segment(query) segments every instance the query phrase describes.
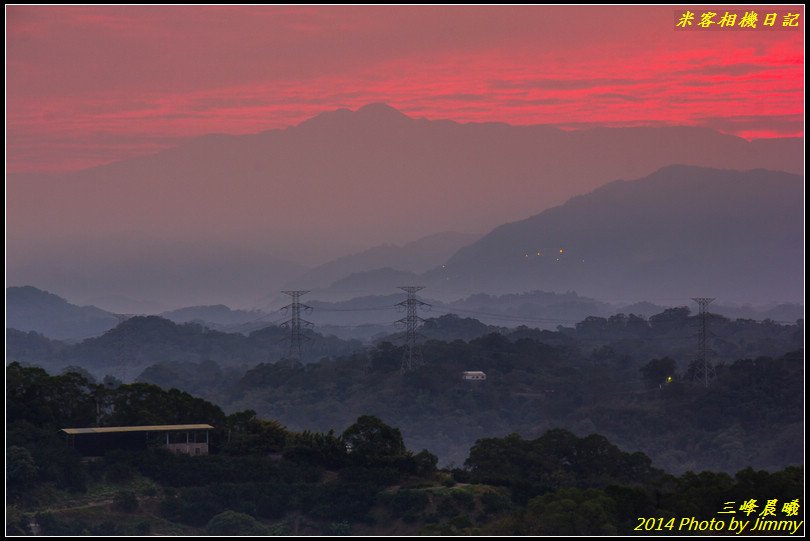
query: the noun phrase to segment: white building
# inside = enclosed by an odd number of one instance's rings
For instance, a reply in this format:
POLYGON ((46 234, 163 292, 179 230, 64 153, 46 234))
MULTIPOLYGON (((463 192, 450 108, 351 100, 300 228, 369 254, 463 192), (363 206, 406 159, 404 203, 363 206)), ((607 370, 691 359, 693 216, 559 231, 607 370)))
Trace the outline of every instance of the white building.
POLYGON ((486 379, 486 374, 482 371, 464 371, 462 374, 462 379, 466 380, 475 381, 481 381, 486 379))

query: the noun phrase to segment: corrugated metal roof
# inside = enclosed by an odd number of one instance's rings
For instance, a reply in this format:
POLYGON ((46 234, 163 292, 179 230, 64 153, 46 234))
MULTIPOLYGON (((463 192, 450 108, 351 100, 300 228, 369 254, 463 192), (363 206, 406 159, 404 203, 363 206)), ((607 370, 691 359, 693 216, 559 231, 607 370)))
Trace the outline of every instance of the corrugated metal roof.
POLYGON ((74 435, 81 434, 106 433, 131 432, 147 432, 170 431, 195 430, 209 430, 215 428, 207 424, 186 424, 184 425, 160 425, 138 426, 104 427, 70 428, 66 428, 62 429, 63 432, 74 435))

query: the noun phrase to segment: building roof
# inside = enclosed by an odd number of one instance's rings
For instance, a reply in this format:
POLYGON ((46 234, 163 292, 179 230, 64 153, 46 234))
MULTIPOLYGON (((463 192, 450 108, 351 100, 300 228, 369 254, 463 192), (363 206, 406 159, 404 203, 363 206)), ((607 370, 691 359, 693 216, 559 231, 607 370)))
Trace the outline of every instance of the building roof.
POLYGON ((85 434, 108 433, 137 432, 181 431, 186 430, 210 430, 215 427, 207 424, 184 424, 182 425, 159 425, 137 426, 103 427, 71 428, 65 428, 61 431, 72 435, 85 434))
POLYGON ((484 375, 486 374, 482 371, 465 371, 464 370, 463 375, 484 375))

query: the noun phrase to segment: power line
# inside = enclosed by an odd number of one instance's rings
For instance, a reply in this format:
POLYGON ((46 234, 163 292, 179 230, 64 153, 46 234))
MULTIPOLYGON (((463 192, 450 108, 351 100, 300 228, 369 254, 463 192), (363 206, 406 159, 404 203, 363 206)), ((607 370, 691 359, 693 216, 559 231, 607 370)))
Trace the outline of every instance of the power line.
POLYGON ((397 321, 374 323, 365 323, 349 325, 341 324, 335 324, 327 323, 319 324, 319 328, 324 329, 328 331, 331 328, 349 328, 372 327, 390 327, 396 325, 403 320, 397 320, 397 321))
POLYGON ((440 313, 449 314, 465 314, 476 315, 486 317, 493 319, 499 319, 516 322, 537 322, 560 323, 578 323, 583 320, 560 319, 552 318, 546 318, 526 316, 526 317, 510 314, 506 314, 490 313, 473 310, 459 309, 450 307, 446 309, 438 308, 436 311, 440 313))
MULTIPOLYGON (((237 332, 241 333, 243 329, 250 329, 251 326, 263 320, 266 320, 270 317, 276 315, 268 313, 256 319, 229 326, 224 326, 227 332, 237 332)), ((286 318, 286 316, 282 316, 281 318, 277 318, 267 322, 266 326, 259 328, 261 329, 276 325, 283 322, 286 318)), ((258 328, 253 330, 259 330, 258 328)))
POLYGON ((391 310, 390 304, 385 306, 376 307, 358 308, 324 308, 318 307, 319 313, 324 312, 345 312, 368 311, 372 311, 391 310))

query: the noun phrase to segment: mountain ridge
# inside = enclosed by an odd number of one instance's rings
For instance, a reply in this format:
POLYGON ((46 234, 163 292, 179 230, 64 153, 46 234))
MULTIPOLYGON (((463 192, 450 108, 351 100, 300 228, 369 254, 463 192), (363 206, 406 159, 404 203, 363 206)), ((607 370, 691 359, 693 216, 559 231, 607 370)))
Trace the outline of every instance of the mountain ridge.
MULTIPOLYGON (((570 132, 544 125, 522 126, 413 119, 389 107, 380 105, 321 117, 295 127, 242 136, 213 135, 149 156, 65 175, 8 175, 6 196, 16 203, 7 209, 7 272, 10 285, 33 283, 88 301, 116 294, 147 300, 162 311, 190 304, 225 304, 246 306, 267 293, 246 292, 240 285, 247 282, 266 291, 277 291, 312 267, 384 243, 398 244, 440 231, 483 231, 543 211, 618 178, 641 178, 675 162, 717 168, 803 170, 802 139, 749 141, 705 128, 685 127, 602 128, 570 132), (117 265, 131 245, 125 235, 136 230, 167 245, 180 243, 220 252, 220 257, 174 249, 154 268, 144 268, 144 258, 133 263, 144 272, 116 274, 134 267, 117 265), (82 252, 102 230, 111 240, 108 248, 70 259, 68 236, 82 252), (180 287, 139 283, 138 275, 168 276, 180 287), (229 243, 253 256, 221 254, 229 243), (211 266, 218 268, 204 280, 194 278, 211 266), (111 283, 124 291, 110 292, 111 283)), ((160 259, 152 250, 146 257, 160 259)))
POLYGON ((351 274, 371 271, 384 268, 389 268, 407 272, 422 273, 442 263, 461 247, 478 239, 480 235, 454 232, 439 232, 401 245, 389 243, 372 247, 362 251, 337 258, 314 268, 292 281, 289 285, 293 287, 325 288, 347 277, 351 274))
POLYGON ((6 327, 25 332, 33 331, 51 338, 61 340, 79 339, 99 335, 116 326, 119 322, 119 317, 115 314, 94 306, 79 306, 58 295, 32 286, 6 287, 6 327))
POLYGON ((28 230, 91 231, 139 230, 169 238, 198 237, 202 233, 219 239, 236 237, 251 245, 291 250, 291 241, 278 233, 290 223, 297 223, 296 244, 309 244, 323 261, 385 242, 399 243, 443 230, 483 230, 521 216, 528 216, 617 178, 638 178, 673 163, 744 169, 760 167, 802 172, 802 139, 754 142, 698 127, 603 128, 568 132, 545 125, 520 126, 413 119, 385 105, 329 116, 319 116, 293 127, 247 135, 202 137, 159 153, 64 175, 8 175, 8 191, 18 204, 9 209, 10 240, 14 241, 28 230), (353 230, 352 239, 333 239, 328 245, 321 240, 337 225, 353 230), (322 215, 325 220, 300 220, 302 208, 311 215, 322 215), (333 204, 339 198, 353 203, 338 208, 333 204), (81 196, 94 193, 92 202, 81 196), (227 211, 238 206, 239 214, 227 211))
POLYGON ((743 172, 678 165, 666 167, 642 179, 616 181, 523 220, 500 225, 476 242, 459 250, 442 269, 435 269, 427 274, 432 284, 466 281, 496 292, 504 290, 500 284, 516 285, 550 279, 555 291, 574 289, 585 295, 615 302, 617 297, 603 292, 621 290, 630 299, 658 300, 650 276, 656 276, 686 299, 705 290, 725 295, 727 301, 770 302, 801 299, 802 240, 802 178, 794 174, 757 169, 743 172), (753 292, 756 297, 739 299, 738 291, 753 292), (695 279, 708 268, 711 280, 695 279), (600 264, 599 273, 587 267, 588 263, 600 264), (667 266, 678 266, 683 280, 667 266), (736 289, 728 287, 731 281, 742 287, 736 289))

